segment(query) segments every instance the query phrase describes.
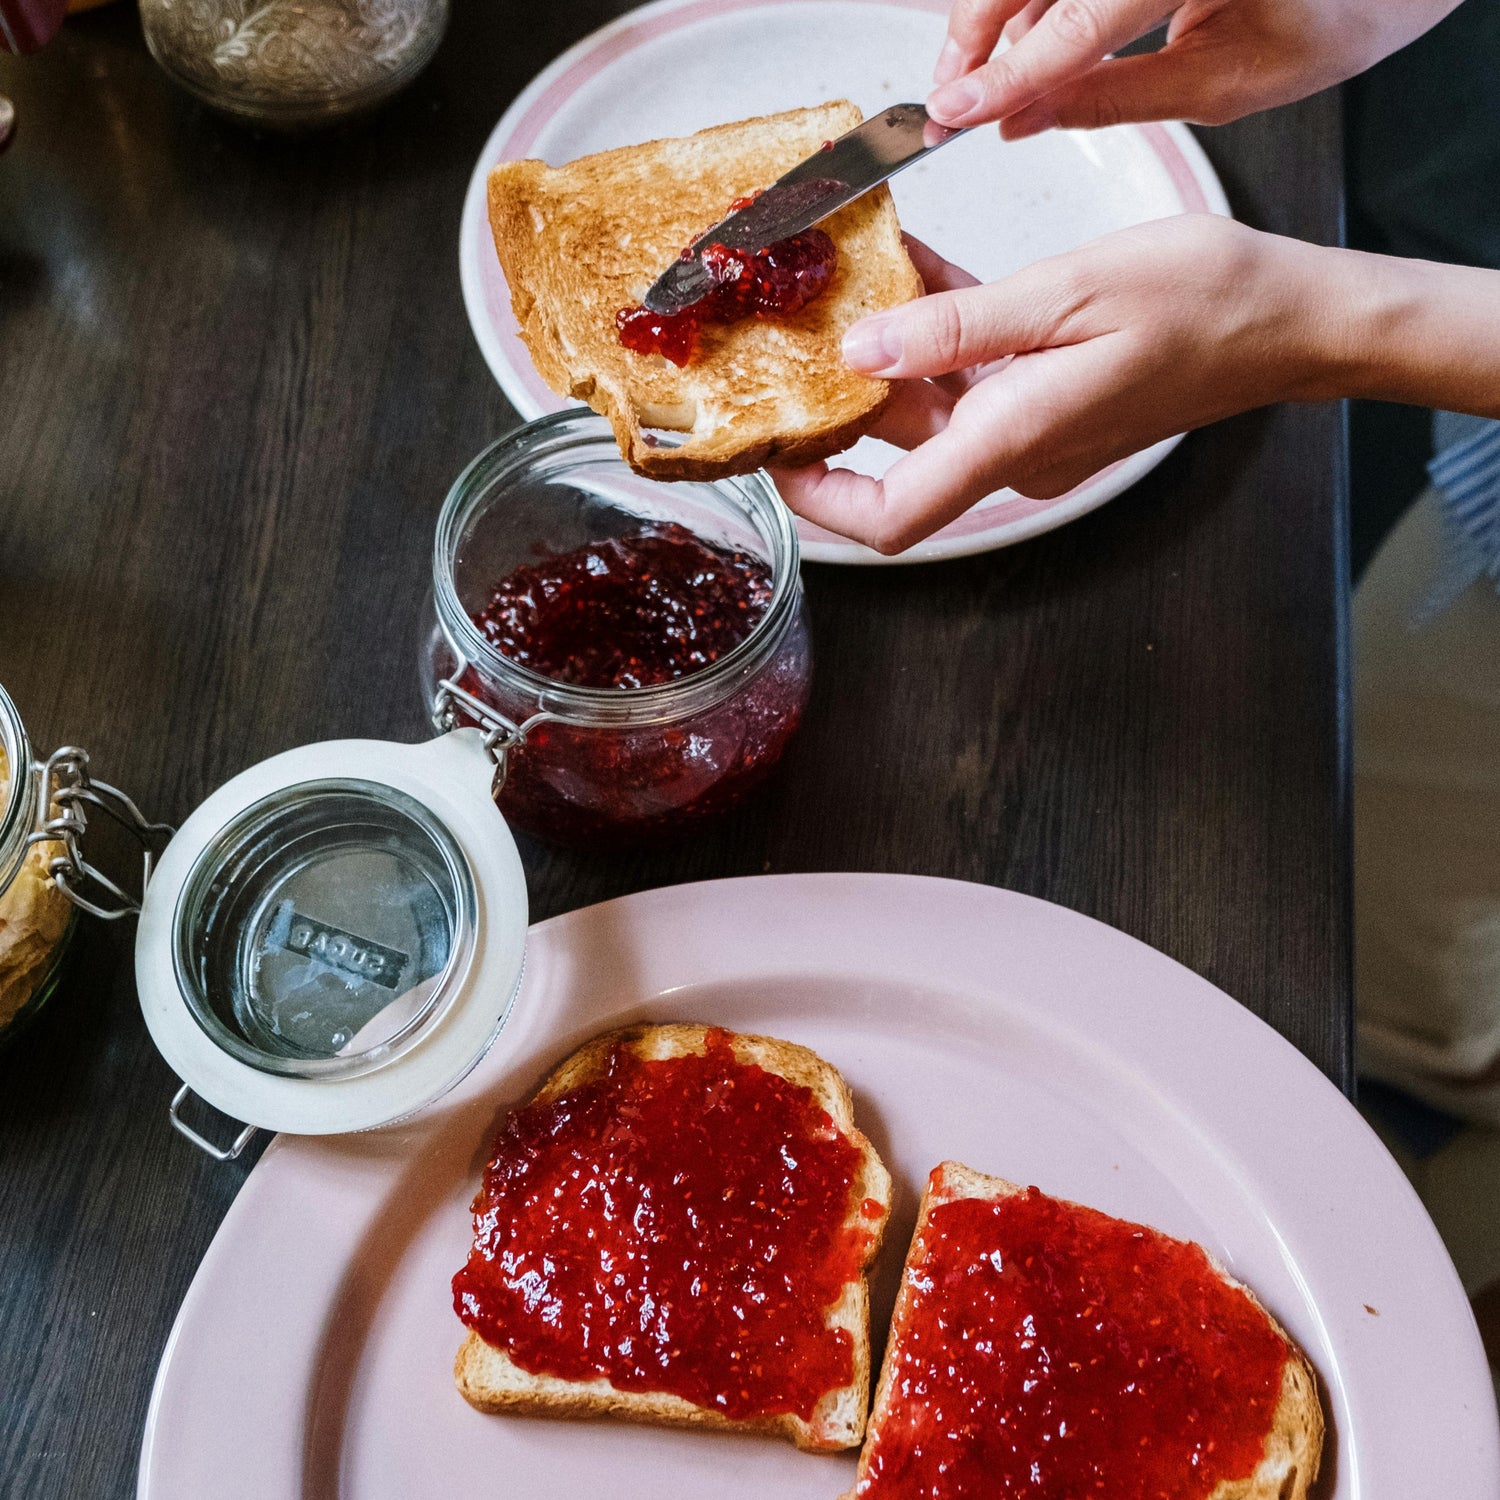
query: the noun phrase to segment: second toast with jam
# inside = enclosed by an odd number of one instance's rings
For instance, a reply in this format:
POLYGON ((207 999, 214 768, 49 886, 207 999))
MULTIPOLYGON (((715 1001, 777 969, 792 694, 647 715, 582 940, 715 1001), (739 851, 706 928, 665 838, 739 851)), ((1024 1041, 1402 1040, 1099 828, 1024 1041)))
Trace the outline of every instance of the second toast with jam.
POLYGON ((1195 1244, 945 1161, 931 1173, 909 1251, 852 1500, 974 1500, 994 1496, 1036 1496, 1040 1500, 1306 1500, 1320 1466, 1324 1424, 1314 1376, 1303 1355, 1255 1297, 1195 1244))

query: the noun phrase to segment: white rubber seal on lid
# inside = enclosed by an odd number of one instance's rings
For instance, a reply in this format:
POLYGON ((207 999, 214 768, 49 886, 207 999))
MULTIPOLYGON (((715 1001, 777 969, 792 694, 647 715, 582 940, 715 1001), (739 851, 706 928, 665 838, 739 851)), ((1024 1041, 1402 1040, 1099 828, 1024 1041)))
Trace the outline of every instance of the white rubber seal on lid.
MULTIPOLYGON (((151 1037, 172 1069, 197 1095, 225 1114, 261 1128, 304 1134, 332 1134, 371 1128, 405 1117, 450 1091, 483 1056, 507 1017, 521 977, 528 921, 526 882, 513 837, 489 794, 493 769, 478 731, 466 728, 416 746, 364 740, 326 742, 289 751, 252 767, 215 792, 189 817, 162 855, 146 893, 136 942, 136 972, 141 1005, 151 1037), (270 1057, 260 1067, 234 1052, 254 1055, 254 1047, 211 1033, 192 985, 184 983, 181 949, 184 905, 205 882, 216 880, 215 899, 233 899, 233 871, 221 878, 217 858, 226 830, 280 793, 292 808, 302 787, 367 789, 416 810, 442 837, 442 844, 465 868, 464 949, 434 981, 441 1001, 429 1018, 398 1046, 371 1052, 367 1065, 326 1058, 306 1066, 270 1057)), ((281 950, 307 955, 314 944, 343 943, 346 935, 314 919, 282 941, 281 950)), ((392 950, 372 941, 353 952, 335 951, 335 962, 364 964, 378 983, 392 950)), ((283 902, 282 932, 292 918, 291 903, 283 902)))

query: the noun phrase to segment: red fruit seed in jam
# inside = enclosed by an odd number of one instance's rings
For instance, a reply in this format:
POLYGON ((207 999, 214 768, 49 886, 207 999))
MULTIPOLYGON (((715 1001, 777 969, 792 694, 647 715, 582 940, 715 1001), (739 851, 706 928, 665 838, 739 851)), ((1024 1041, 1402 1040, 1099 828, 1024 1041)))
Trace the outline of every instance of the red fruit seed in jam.
POLYGON ((850 1334, 826 1327, 825 1314, 861 1270, 871 1233, 847 1222, 860 1154, 806 1088, 735 1058, 727 1032, 710 1031, 704 1054, 647 1062, 617 1044, 601 1077, 553 1100, 516 1109, 501 1130, 474 1209, 475 1241, 466 1266, 453 1278, 454 1306, 462 1321, 528 1371, 579 1381, 604 1376, 622 1390, 672 1393, 739 1420, 790 1412, 807 1420, 824 1392, 849 1383, 853 1367, 850 1334))
POLYGON ((1222 1480, 1248 1476, 1259 1463, 1280 1390, 1288 1348, 1244 1292, 1223 1282, 1200 1247, 1030 1190, 997 1202, 969 1198, 942 1204, 929 1213, 920 1251, 905 1275, 906 1303, 894 1375, 897 1390, 921 1391, 921 1401, 883 1428, 856 1492, 860 1500, 990 1500, 1069 1500, 1098 1495, 1114 1500, 1204 1500, 1222 1480))
MULTIPOLYGON (((690 362, 700 329, 706 324, 730 324, 751 317, 786 317, 800 310, 826 290, 836 268, 837 252, 832 239, 820 229, 811 229, 754 252, 734 250, 720 243, 709 244, 701 253, 702 265, 716 283, 714 289, 697 302, 677 313, 657 314, 641 306, 622 309, 615 315, 620 344, 636 353, 659 353, 680 367, 690 362)), ((740 200, 733 208, 745 206, 750 200, 740 200)))

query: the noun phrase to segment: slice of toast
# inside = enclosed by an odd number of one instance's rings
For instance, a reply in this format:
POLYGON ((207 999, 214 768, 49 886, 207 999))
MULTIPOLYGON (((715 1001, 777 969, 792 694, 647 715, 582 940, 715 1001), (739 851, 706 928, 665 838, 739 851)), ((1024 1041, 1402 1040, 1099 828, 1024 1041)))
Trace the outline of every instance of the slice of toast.
MULTIPOLYGON (((903 1348, 911 1342, 923 1299, 942 1278, 943 1264, 930 1259, 929 1227, 934 1211, 945 1204, 967 1199, 1000 1201, 1029 1191, 1004 1179, 985 1175, 956 1162, 943 1162, 933 1171, 919 1208, 918 1219, 904 1270, 855 1487, 843 1500, 876 1500, 912 1492, 897 1479, 871 1474, 885 1434, 897 1434, 896 1442, 909 1441, 925 1414, 921 1397, 911 1393, 913 1377, 909 1368, 902 1376, 903 1348)), ((1204 1252, 1210 1266, 1226 1285, 1242 1293, 1286 1349, 1278 1402, 1267 1426, 1262 1455, 1252 1472, 1219 1481, 1207 1497, 1187 1485, 1181 1494, 1189 1500, 1306 1500, 1319 1468, 1325 1424, 1313 1373, 1304 1356, 1252 1293, 1204 1252)), ((965 1413, 947 1409, 939 1441, 965 1430, 965 1413)), ((987 1355, 998 1364, 1004 1363, 1005 1331, 997 1325, 987 1355)), ((996 1245, 996 1271, 1012 1260, 1009 1247, 996 1245)), ((1068 1434, 1070 1440, 1087 1443, 1091 1433, 1087 1425, 1068 1434)), ((1167 1241, 1168 1237, 1140 1226, 1123 1225, 1167 1241)))
POLYGON ((754 317, 702 330, 697 352, 686 368, 620 346, 615 318, 619 310, 638 304, 661 271, 738 200, 766 187, 795 164, 862 121, 860 109, 844 100, 583 157, 557 169, 534 159, 502 163, 491 171, 488 188, 489 218, 520 331, 540 374, 555 392, 580 399, 610 420, 622 453, 635 471, 651 478, 705 480, 751 472, 767 463, 804 464, 842 452, 862 434, 889 398, 889 384, 850 371, 839 353, 843 331, 860 318, 919 296, 923 286, 902 245, 895 209, 884 186, 865 195, 820 225, 835 242, 839 259, 830 285, 814 301, 788 318, 754 317), (680 434, 680 441, 658 441, 652 430, 680 434))
MULTIPOLYGON (((507 1353, 471 1331, 456 1356, 455 1375, 458 1390, 481 1411, 568 1417, 610 1417, 637 1422, 776 1433, 814 1452, 842 1450, 857 1446, 862 1439, 869 1402, 870 1372, 868 1268, 878 1249, 890 1208, 892 1180, 872 1145, 854 1126, 852 1098, 839 1072, 809 1049, 777 1039, 731 1033, 728 1038, 736 1063, 756 1065, 810 1091, 837 1128, 859 1151, 859 1165, 850 1189, 847 1224, 857 1224, 870 1235, 858 1273, 844 1283, 842 1297, 825 1312, 826 1327, 847 1329, 852 1342, 853 1372, 848 1384, 823 1394, 808 1421, 791 1412, 741 1421, 672 1393, 619 1389, 607 1379, 574 1380, 526 1371, 507 1353)), ((642 1025, 596 1037, 569 1057, 548 1077, 530 1103, 550 1103, 602 1076, 615 1046, 623 1044, 642 1059, 665 1059, 705 1051, 710 1028, 699 1024, 642 1025)))

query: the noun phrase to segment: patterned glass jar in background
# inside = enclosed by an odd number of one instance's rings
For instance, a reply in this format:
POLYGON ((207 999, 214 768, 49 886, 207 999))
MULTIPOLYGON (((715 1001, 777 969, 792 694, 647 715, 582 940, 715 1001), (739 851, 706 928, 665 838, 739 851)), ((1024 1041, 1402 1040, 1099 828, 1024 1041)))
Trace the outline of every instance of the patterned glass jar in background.
POLYGON ((279 129, 300 130, 327 124, 380 103, 411 81, 432 57, 446 29, 450 0, 139 0, 143 29, 152 55, 173 79, 212 107, 254 123, 279 129))

